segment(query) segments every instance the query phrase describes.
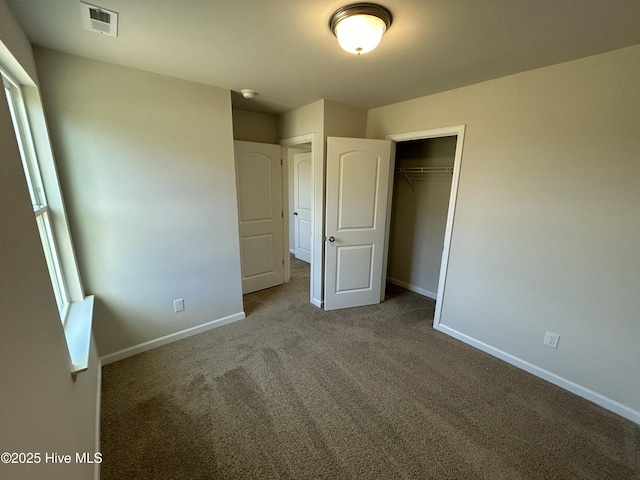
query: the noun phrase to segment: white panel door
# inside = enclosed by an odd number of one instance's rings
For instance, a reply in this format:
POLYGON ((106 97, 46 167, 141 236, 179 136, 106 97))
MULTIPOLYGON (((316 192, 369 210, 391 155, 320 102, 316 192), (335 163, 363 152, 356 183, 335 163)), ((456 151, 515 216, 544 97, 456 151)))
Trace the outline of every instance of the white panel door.
POLYGON ((284 283, 283 248, 283 228, 281 147, 277 145, 237 141, 234 144, 235 153, 241 259, 243 295, 249 293, 284 283))
POLYGON ((391 142, 387 140, 378 140, 329 137, 327 141, 327 177, 325 260, 325 310, 329 310, 380 303, 384 293, 385 248, 392 162, 391 157, 391 142))
POLYGON ((294 180, 294 243, 295 257, 308 263, 311 263, 312 229, 312 170, 311 153, 294 154, 293 166, 294 168, 293 176, 294 180))

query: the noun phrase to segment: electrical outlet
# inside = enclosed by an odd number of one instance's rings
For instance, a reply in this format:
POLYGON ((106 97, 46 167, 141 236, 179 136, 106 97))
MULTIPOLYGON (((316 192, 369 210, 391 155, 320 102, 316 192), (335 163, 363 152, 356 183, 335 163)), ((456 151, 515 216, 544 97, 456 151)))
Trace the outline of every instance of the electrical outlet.
POLYGON ((558 348, 558 346, 560 335, 556 333, 547 330, 544 339, 543 344, 549 347, 556 349, 558 348))
POLYGON ((174 312, 176 313, 181 312, 185 310, 184 303, 184 299, 182 298, 178 299, 175 299, 173 303, 174 305, 174 312))

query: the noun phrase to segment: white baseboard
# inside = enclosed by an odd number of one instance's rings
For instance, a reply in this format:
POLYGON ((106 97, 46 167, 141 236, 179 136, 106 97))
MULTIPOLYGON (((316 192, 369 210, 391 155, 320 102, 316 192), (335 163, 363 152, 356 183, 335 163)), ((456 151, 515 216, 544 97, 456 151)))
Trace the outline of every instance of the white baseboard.
MULTIPOLYGON (((101 401, 102 379, 102 362, 98 357, 97 366, 97 387, 96 410, 96 419, 95 436, 96 434, 95 442, 94 453, 101 452, 101 444, 100 440, 101 430, 101 401)), ((100 480, 100 463, 94 463, 94 480, 100 480)))
POLYGON ((208 330, 222 326, 245 318, 244 311, 200 325, 193 327, 146 342, 100 357, 103 366, 155 348, 204 332, 208 330))
POLYGON ((387 282, 391 283, 414 292, 432 299, 437 301, 437 294, 433 292, 421 288, 400 280, 389 277, 387 277, 387 282))
POLYGON ((573 393, 590 401, 637 424, 640 424, 640 412, 605 396, 557 375, 519 358, 500 350, 485 343, 444 325, 440 324, 438 330, 446 334, 502 360, 573 393))
POLYGON ((322 308, 322 302, 319 300, 315 298, 312 298, 311 301, 312 304, 319 308, 322 308))

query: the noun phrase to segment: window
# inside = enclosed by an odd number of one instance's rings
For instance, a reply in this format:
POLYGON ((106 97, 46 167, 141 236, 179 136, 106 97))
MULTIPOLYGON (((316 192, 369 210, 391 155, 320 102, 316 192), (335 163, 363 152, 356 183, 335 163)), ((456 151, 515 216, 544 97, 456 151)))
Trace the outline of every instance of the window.
POLYGON ((38 162, 21 89, 9 76, 2 72, 2 79, 19 147, 28 187, 34 210, 34 214, 40 236, 53 289, 61 319, 64 324, 70 302, 69 295, 65 283, 50 217, 51 213, 47 201, 46 193, 43 186, 41 171, 38 162))

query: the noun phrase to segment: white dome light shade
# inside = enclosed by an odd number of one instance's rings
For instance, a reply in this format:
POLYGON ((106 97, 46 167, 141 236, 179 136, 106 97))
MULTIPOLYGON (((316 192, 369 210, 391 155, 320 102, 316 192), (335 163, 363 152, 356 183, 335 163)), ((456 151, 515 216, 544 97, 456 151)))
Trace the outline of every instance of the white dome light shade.
POLYGON ((342 48, 348 52, 355 54, 360 54, 369 52, 378 46, 386 29, 386 25, 380 18, 370 15, 356 15, 351 17, 346 18, 338 23, 335 28, 335 33, 342 48))
POLYGON ((257 94, 257 92, 253 90, 249 89, 242 89, 240 92, 244 98, 250 99, 254 98, 257 94))
POLYGON ((344 50, 357 55, 371 51, 379 44, 385 31, 390 27, 392 20, 391 13, 385 8, 379 5, 370 3, 356 3, 342 7, 334 12, 329 21, 329 27, 336 36, 340 45, 344 50))

